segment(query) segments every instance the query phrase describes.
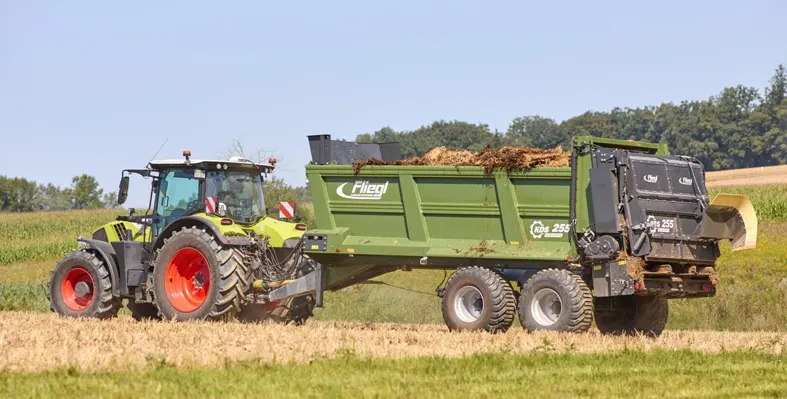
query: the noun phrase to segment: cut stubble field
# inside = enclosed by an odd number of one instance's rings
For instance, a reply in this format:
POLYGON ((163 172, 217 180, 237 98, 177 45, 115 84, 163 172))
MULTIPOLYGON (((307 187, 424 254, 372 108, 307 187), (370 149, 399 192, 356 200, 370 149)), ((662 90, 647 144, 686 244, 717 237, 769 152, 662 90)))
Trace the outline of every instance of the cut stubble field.
POLYGON ((54 397, 72 396, 132 398, 139 397, 260 397, 275 393, 274 397, 491 397, 523 394, 540 397, 623 397, 701 397, 778 396, 787 390, 787 334, 766 332, 710 332, 668 331, 659 338, 603 336, 597 333, 578 334, 545 332, 529 333, 516 329, 498 335, 478 332, 449 333, 443 326, 376 323, 316 321, 303 326, 285 326, 274 324, 137 322, 127 317, 107 321, 66 319, 54 315, 28 312, 0 313, 0 397, 54 397))
POLYGON ((781 355, 787 345, 787 333, 760 332, 668 331, 657 339, 642 336, 622 337, 602 335, 594 331, 582 334, 547 332, 528 333, 516 327, 505 333, 491 334, 480 332, 449 332, 444 326, 438 325, 317 321, 301 326, 268 323, 138 322, 127 316, 105 321, 64 318, 55 315, 27 312, 4 312, 0 317, 0 371, 36 372, 66 368, 82 371, 110 371, 139 370, 160 362, 174 366, 199 366, 220 367, 232 362, 253 360, 266 363, 292 363, 301 364, 348 353, 374 358, 393 358, 439 356, 452 358, 485 353, 502 353, 516 355, 543 353, 566 353, 577 354, 621 351, 688 350, 711 354, 742 350, 781 355))

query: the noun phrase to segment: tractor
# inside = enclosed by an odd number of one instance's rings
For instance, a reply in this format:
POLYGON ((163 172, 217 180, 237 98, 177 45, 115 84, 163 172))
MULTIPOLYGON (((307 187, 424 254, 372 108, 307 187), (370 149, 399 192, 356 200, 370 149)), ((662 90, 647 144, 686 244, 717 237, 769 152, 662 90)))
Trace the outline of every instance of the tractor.
POLYGON ((48 282, 48 297, 52 311, 64 316, 106 319, 116 316, 126 300, 126 305, 135 319, 186 320, 272 320, 302 324, 312 315, 315 303, 314 295, 282 296, 272 300, 268 293, 315 270, 320 266, 303 254, 301 237, 306 229, 304 224, 281 221, 268 216, 263 194, 263 180, 274 169, 275 158, 266 164, 253 162, 242 157, 233 157, 228 160, 191 160, 191 151, 184 151, 182 159, 150 161, 145 169, 126 169, 122 171, 118 194, 118 205, 124 204, 128 196, 130 175, 135 174, 152 180, 148 211, 138 216, 134 209, 96 230, 90 238, 77 238, 78 249, 63 256, 55 265, 48 282))

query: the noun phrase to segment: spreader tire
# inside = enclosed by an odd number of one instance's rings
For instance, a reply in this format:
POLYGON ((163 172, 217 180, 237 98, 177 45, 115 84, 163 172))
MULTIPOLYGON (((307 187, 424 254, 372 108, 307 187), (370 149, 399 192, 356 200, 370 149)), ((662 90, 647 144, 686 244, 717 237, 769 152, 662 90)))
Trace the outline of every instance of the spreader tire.
POLYGON ((56 265, 50 276, 48 283, 47 296, 52 311, 64 316, 104 319, 112 318, 116 316, 121 306, 120 298, 113 297, 109 270, 103 261, 90 252, 79 250, 65 255, 56 265))
POLYGON ((651 337, 659 337, 667 325, 669 312, 667 299, 662 296, 624 296, 612 298, 597 298, 597 309, 595 317, 596 324, 602 334, 617 335, 634 335, 641 334, 651 337))
POLYGON ((442 300, 442 312, 445 324, 451 331, 460 330, 481 330, 489 332, 505 332, 512 326, 516 310, 516 300, 511 285, 497 273, 489 269, 474 266, 459 270, 448 280, 442 300))
MULTIPOLYGON (((286 324, 303 325, 309 318, 313 316, 313 311, 316 303, 312 294, 293 298, 266 304, 259 304, 249 303, 241 306, 241 311, 238 315, 239 320, 247 322, 261 322, 268 321, 286 324)), ((316 269, 315 261, 306 257, 302 257, 299 262, 297 272, 293 278, 298 278, 310 273, 316 269)))
POLYGON ((236 316, 250 286, 248 268, 240 251, 231 247, 220 245, 210 233, 198 227, 184 227, 165 240, 164 245, 156 252, 151 288, 159 315, 163 320, 229 320, 236 316))
POLYGON ((522 327, 528 331, 546 330, 568 332, 587 332, 593 320, 593 304, 590 290, 582 279, 577 275, 567 270, 547 269, 537 273, 527 280, 521 290, 518 305, 518 314, 522 327))

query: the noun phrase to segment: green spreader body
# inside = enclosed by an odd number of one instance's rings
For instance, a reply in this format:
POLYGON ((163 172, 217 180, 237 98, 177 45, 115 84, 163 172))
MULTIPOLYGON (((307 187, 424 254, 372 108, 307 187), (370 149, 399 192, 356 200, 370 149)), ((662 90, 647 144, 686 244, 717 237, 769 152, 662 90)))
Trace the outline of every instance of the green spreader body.
MULTIPOLYGON (((704 183, 704 170, 698 161, 668 155, 666 145, 578 136, 572 144, 572 166, 560 168, 545 167, 510 171, 499 169, 488 173, 480 166, 364 166, 356 174, 352 165, 307 165, 306 173, 313 200, 317 227, 304 234, 306 254, 323 265, 326 289, 337 289, 396 269, 480 266, 498 269, 515 281, 523 281, 535 271, 551 267, 585 269, 589 283, 592 270, 625 269, 629 257, 641 263, 666 263, 678 265, 712 265, 720 254, 716 243, 722 238, 735 239, 730 229, 711 236, 706 231, 711 224, 727 227, 732 216, 720 221, 711 221, 706 212, 710 207, 704 183), (605 234, 618 243, 595 252, 591 244, 605 234)), ((716 291, 698 282, 694 293, 708 295, 716 291)), ((684 296, 691 295, 688 283, 681 291, 684 296)), ((630 281, 636 281, 641 275, 632 276, 630 281)))

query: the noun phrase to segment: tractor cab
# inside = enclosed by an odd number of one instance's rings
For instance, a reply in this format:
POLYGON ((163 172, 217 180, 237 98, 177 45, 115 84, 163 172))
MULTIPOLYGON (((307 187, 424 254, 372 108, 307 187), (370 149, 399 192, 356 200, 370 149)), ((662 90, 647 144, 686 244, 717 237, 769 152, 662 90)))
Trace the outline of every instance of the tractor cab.
POLYGON ((152 214, 139 217, 121 217, 119 220, 138 221, 150 228, 152 237, 158 237, 166 226, 171 225, 180 219, 200 213, 225 219, 224 223, 235 223, 241 225, 253 225, 265 218, 266 212, 263 191, 263 177, 274 169, 275 159, 270 159, 268 164, 256 163, 242 157, 233 157, 228 160, 192 160, 190 151, 183 151, 184 159, 161 160, 150 161, 147 169, 141 170, 129 169, 123 171, 118 198, 118 204, 124 203, 127 197, 129 174, 133 173, 153 178, 149 208, 152 214))

